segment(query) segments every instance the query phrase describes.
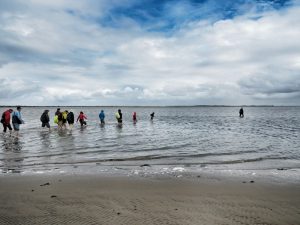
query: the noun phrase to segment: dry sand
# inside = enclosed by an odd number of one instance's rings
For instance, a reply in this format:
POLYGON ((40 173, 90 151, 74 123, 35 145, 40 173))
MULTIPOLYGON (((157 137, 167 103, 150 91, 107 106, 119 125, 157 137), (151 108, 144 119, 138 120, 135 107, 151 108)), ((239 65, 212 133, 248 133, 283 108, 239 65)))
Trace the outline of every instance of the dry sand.
POLYGON ((17 176, 5 176, 0 178, 0 224, 27 225, 55 224, 62 225, 67 224, 140 225, 155 224, 159 225, 168 224, 186 225, 191 224, 223 224, 233 225, 238 224, 277 225, 300 225, 300 185, 276 185, 255 183, 230 182, 221 180, 212 182, 200 178, 191 180, 177 179, 145 179, 92 176, 17 176))

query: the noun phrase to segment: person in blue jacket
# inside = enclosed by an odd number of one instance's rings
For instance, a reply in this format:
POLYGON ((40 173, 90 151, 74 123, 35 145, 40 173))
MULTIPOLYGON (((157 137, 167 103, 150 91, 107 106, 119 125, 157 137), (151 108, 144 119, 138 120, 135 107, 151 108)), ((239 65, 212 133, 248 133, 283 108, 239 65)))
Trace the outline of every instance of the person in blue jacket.
POLYGON ((102 109, 99 115, 99 118, 101 122, 102 125, 105 124, 105 120, 103 119, 105 119, 105 115, 103 110, 102 109))
POLYGON ((20 124, 23 124, 24 122, 21 115, 21 109, 22 109, 19 105, 17 108, 17 111, 14 111, 12 114, 12 122, 14 130, 18 135, 18 133, 20 129, 20 124))

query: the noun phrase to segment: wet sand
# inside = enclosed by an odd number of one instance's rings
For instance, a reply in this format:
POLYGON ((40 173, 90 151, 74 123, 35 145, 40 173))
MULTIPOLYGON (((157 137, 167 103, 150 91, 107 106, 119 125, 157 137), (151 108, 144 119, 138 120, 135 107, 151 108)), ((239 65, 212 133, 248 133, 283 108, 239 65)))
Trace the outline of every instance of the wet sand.
POLYGON ((233 225, 237 224, 266 225, 295 225, 300 224, 300 186, 296 184, 291 185, 262 184, 258 182, 227 181, 222 179, 211 180, 199 178, 189 179, 166 178, 160 179, 146 178, 89 176, 64 176, 66 175, 46 176, 41 175, 29 176, 12 175, 0 177, 0 224, 10 224, 14 225, 21 224, 39 224, 67 224, 140 225, 154 224, 161 225, 165 224, 192 225, 205 224, 209 225, 222 224, 233 225))

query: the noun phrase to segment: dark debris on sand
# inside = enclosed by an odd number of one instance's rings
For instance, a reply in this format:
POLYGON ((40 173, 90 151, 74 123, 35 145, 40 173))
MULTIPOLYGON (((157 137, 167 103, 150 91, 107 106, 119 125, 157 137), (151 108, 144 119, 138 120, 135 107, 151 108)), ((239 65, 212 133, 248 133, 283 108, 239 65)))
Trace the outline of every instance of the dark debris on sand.
POLYGON ((142 164, 144 165, 140 165, 140 167, 152 167, 148 164, 142 164))
POLYGON ((277 168, 277 170, 287 170, 287 168, 277 168))

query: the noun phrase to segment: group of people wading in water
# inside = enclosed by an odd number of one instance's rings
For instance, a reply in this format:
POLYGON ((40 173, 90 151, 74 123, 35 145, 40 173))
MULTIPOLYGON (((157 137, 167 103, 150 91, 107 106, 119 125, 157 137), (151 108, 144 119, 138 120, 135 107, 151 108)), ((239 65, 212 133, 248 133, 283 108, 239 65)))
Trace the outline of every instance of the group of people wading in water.
POLYGON ((17 135, 18 135, 20 127, 20 124, 23 124, 24 122, 21 115, 21 109, 23 109, 19 106, 18 106, 16 111, 13 111, 13 109, 9 109, 3 112, 2 116, 1 117, 1 122, 3 126, 4 129, 3 130, 4 134, 7 130, 7 127, 11 133, 12 129, 10 122, 11 118, 12 115, 12 120, 13 128, 16 134, 17 135))
MULTIPOLYGON (((17 136, 20 128, 20 124, 23 124, 24 122, 21 115, 21 111, 22 107, 18 106, 16 111, 9 109, 2 113, 1 122, 3 125, 3 130, 4 134, 8 129, 12 131, 11 123, 10 122, 12 116, 12 122, 14 131, 17 132, 17 136)), ((70 110, 61 111, 60 108, 57 108, 54 118, 54 123, 58 125, 58 130, 62 130, 67 128, 67 124, 69 125, 69 129, 72 130, 75 122, 75 118, 74 113, 70 110)), ((49 110, 44 110, 40 118, 42 128, 46 127, 50 129, 50 123, 49 110)), ((79 120, 81 127, 88 125, 86 121, 88 117, 81 111, 77 117, 76 124, 79 120)), ((122 125, 122 121, 123 115, 119 108, 115 115, 116 119, 118 123, 118 127, 122 125)), ((100 111, 99 116, 100 124, 103 125, 105 124, 105 116, 104 109, 100 111)), ((136 123, 137 121, 137 114, 135 111, 132 116, 133 122, 136 123)), ((150 120, 152 121, 154 117, 154 111, 150 115, 150 120)))
MULTIPOLYGON (((19 105, 16 110, 10 109, 4 111, 1 118, 1 122, 3 125, 3 131, 4 133, 8 130, 12 131, 11 122, 12 120, 13 128, 17 135, 20 129, 20 124, 24 124, 24 120, 22 119, 21 110, 23 109, 19 105)), ((57 108, 54 118, 54 123, 58 125, 58 129, 62 130, 67 128, 67 122, 71 131, 75 122, 75 118, 74 114, 71 109, 70 111, 66 110, 61 113, 60 108, 57 108)), ((42 127, 46 127, 50 129, 50 123, 49 110, 44 110, 39 120, 42 122, 42 127)), ((88 125, 86 121, 88 117, 81 111, 78 116, 76 122, 80 122, 81 127, 88 125)), ((120 127, 122 125, 122 121, 123 115, 120 108, 115 114, 115 117, 120 127)), ((105 116, 104 109, 100 111, 99 116, 100 124, 103 125, 105 124, 105 116)), ((137 113, 133 111, 132 119, 135 124, 137 121, 137 113)), ((239 111, 239 115, 242 119, 244 116, 244 111, 241 107, 239 111)), ((151 122, 154 118, 154 111, 150 115, 151 122)))

